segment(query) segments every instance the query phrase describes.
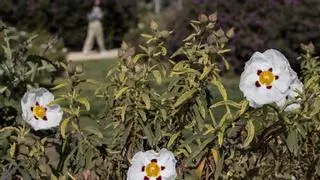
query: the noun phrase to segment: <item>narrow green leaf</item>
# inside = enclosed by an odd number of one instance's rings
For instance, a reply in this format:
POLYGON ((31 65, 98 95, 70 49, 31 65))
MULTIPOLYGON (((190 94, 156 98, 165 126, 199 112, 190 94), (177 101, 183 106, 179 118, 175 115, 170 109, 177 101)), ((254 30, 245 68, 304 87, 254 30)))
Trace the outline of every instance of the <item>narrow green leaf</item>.
POLYGON ((295 155, 297 155, 298 151, 298 135, 296 130, 294 129, 290 129, 287 139, 286 138, 286 143, 290 151, 291 152, 295 155))
POLYGON ((77 101, 85 106, 86 110, 89 111, 90 111, 90 102, 84 97, 80 97, 76 99, 78 100, 77 101))
POLYGON ((97 127, 91 126, 85 126, 83 129, 83 130, 93 134, 99 137, 99 138, 103 138, 103 134, 101 133, 97 127))
POLYGON ((149 39, 153 38, 153 36, 148 34, 142 33, 141 36, 145 38, 149 39))
POLYGON ((232 38, 234 35, 234 28, 233 27, 231 28, 227 31, 226 35, 228 38, 232 38))
POLYGON ((182 132, 178 132, 174 134, 170 137, 170 138, 167 145, 167 148, 170 148, 171 146, 175 141, 180 134, 182 132))
POLYGON ((137 54, 133 57, 132 62, 137 63, 139 59, 140 60, 142 57, 146 57, 148 55, 144 54, 137 54))
POLYGON ((138 112, 140 115, 143 121, 146 121, 147 119, 145 112, 142 110, 138 110, 138 112))
POLYGON ((57 104, 61 104, 60 103, 65 101, 67 99, 63 98, 57 98, 55 99, 48 104, 48 106, 52 106, 57 104))
POLYGON ((152 148, 153 144, 154 136, 151 130, 150 125, 146 125, 148 126, 143 127, 143 131, 144 133, 147 137, 147 139, 150 147, 151 146, 152 148))
POLYGON ((153 70, 152 72, 155 79, 158 84, 161 84, 162 80, 161 74, 160 71, 156 70, 153 70))
POLYGON ((200 77, 199 79, 201 80, 205 78, 210 72, 212 70, 212 66, 208 67, 209 66, 205 66, 203 72, 200 77))
POLYGON ((64 138, 65 140, 66 136, 66 130, 70 120, 70 118, 66 118, 68 119, 64 119, 61 123, 60 128, 61 135, 63 139, 64 138))
POLYGON ((161 50, 163 56, 167 55, 167 51, 166 47, 163 47, 162 45, 161 50))
POLYGON ((246 128, 247 134, 247 136, 244 142, 243 147, 244 148, 248 146, 250 144, 254 137, 255 133, 255 128, 251 119, 249 120, 248 121, 245 128, 246 128))
POLYGON ((192 98, 193 94, 198 91, 196 90, 198 89, 193 88, 195 89, 192 89, 188 91, 183 94, 182 95, 182 96, 178 98, 178 99, 174 105, 175 108, 182 104, 183 103, 187 100, 191 98, 192 98))
POLYGON ((53 90, 57 90, 65 87, 68 86, 68 83, 66 82, 59 84, 56 86, 50 89, 53 90))
POLYGON ((145 94, 142 94, 141 97, 146 106, 146 110, 147 108, 149 110, 151 106, 151 103, 149 95, 145 94))
POLYGON ((124 122, 125 118, 126 108, 127 110, 127 105, 123 105, 125 106, 121 107, 121 121, 124 122))
POLYGON ((130 88, 128 87, 123 87, 123 88, 116 92, 115 95, 115 99, 117 99, 130 88))
POLYGON ((16 148, 16 143, 15 143, 11 144, 11 145, 9 153, 10 157, 14 157, 15 152, 16 148))

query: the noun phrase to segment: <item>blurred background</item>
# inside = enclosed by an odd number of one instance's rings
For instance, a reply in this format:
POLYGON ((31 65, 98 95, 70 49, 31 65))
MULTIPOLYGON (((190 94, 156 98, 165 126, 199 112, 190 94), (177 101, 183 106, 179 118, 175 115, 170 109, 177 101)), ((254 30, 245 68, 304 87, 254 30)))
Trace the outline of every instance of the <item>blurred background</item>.
MULTIPOLYGON (((161 28, 175 31, 168 42, 171 53, 179 47, 181 41, 191 30, 188 23, 192 19, 197 19, 199 13, 211 14, 217 10, 218 16, 219 26, 226 29, 233 27, 235 28, 235 36, 228 45, 232 50, 229 58, 231 62, 234 73, 241 73, 245 61, 248 60, 254 51, 263 51, 269 48, 274 48, 280 50, 290 60, 291 64, 296 71, 299 71, 299 62, 296 58, 299 56, 300 48, 300 43, 306 43, 313 42, 317 48, 320 44, 320 0, 199 0, 101 0, 101 6, 105 15, 103 19, 104 37, 106 48, 111 49, 118 48, 123 40, 127 42, 132 46, 137 46, 140 41, 140 33, 149 31, 149 24, 152 19, 158 22, 161 28)), ((15 27, 24 33, 39 34, 39 43, 42 43, 53 37, 57 37, 59 49, 54 51, 81 51, 86 35, 88 22, 87 19, 87 14, 91 9, 95 0, 2 0, 0 3, 0 20, 9 25, 15 27)))

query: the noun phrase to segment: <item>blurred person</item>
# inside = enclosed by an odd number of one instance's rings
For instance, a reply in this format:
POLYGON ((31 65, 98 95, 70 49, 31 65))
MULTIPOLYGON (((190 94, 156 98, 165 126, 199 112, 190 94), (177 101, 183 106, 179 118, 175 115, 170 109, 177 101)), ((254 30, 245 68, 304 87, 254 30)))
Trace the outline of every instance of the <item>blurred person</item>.
POLYGON ((88 15, 87 17, 89 22, 88 27, 88 29, 86 39, 83 48, 83 53, 87 53, 92 49, 94 44, 94 40, 96 40, 99 47, 101 53, 105 53, 106 52, 104 43, 103 28, 101 21, 102 17, 103 17, 103 13, 100 7, 99 8, 100 2, 100 0, 96 0, 94 6, 92 10, 88 15))

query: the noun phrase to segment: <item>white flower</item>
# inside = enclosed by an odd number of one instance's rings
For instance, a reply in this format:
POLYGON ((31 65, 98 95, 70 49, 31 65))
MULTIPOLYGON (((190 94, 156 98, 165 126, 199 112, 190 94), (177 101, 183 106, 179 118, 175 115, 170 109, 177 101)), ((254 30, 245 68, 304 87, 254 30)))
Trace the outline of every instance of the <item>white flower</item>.
POLYGON ((297 74, 292 70, 288 61, 283 54, 278 51, 273 49, 269 49, 263 53, 255 52, 248 62, 246 62, 245 66, 244 71, 241 75, 239 87, 244 94, 244 95, 250 103, 250 107, 251 106, 255 108, 260 107, 265 104, 269 104, 278 101, 286 96, 289 87, 294 81, 297 77, 297 74))
POLYGON ((141 152, 141 151, 135 154, 132 160, 132 164, 128 171, 127 176, 127 180, 173 180, 177 177, 176 170, 176 160, 172 152, 171 152, 166 149, 161 149, 158 154, 155 151, 151 150, 145 152, 141 152))
MULTIPOLYGON (((282 107, 288 102, 296 100, 299 95, 298 93, 299 91, 299 93, 303 91, 303 87, 304 87, 303 83, 298 79, 296 79, 293 84, 289 86, 289 89, 287 95, 283 98, 277 102, 275 103, 280 107, 282 107)), ((285 111, 292 111, 300 108, 300 103, 294 103, 292 104, 291 104, 285 108, 285 111)))
POLYGON ((44 88, 37 88, 39 89, 34 89, 29 91, 25 93, 21 101, 22 111, 22 115, 24 120, 34 128, 32 129, 38 130, 43 129, 47 129, 58 126, 62 118, 63 113, 59 105, 52 105, 48 106, 48 104, 54 100, 54 95, 44 88))

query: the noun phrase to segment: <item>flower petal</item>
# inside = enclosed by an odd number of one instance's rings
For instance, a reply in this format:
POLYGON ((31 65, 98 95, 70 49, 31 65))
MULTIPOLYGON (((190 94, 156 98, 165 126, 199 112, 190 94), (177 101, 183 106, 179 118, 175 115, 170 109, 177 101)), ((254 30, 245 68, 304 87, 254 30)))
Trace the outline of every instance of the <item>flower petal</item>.
POLYGON ((63 112, 62 111, 60 107, 61 106, 55 105, 56 106, 47 108, 46 116, 47 120, 38 119, 38 120, 33 117, 32 117, 30 121, 28 121, 26 122, 32 126, 34 130, 43 130, 48 129, 59 126, 59 124, 62 119, 63 112))
MULTIPOLYGON (((303 90, 303 83, 297 78, 296 78, 293 84, 290 85, 290 89, 287 92, 286 98, 282 98, 281 100, 276 102, 276 103, 279 107, 283 107, 288 102, 296 100, 299 94, 298 95, 297 91, 300 92, 304 91, 303 90)), ((291 104, 285 108, 285 111, 292 111, 300 108, 300 104, 298 103, 295 103, 291 104)))
POLYGON ((279 74, 277 74, 279 78, 274 82, 276 88, 280 90, 283 94, 284 93, 288 90, 289 86, 293 83, 294 80, 298 78, 295 72, 293 70, 292 72, 288 71, 284 71, 279 74))
POLYGON ((269 49, 264 52, 263 53, 263 54, 268 60, 272 65, 275 68, 273 69, 275 73, 278 73, 285 70, 289 70, 287 69, 291 67, 290 66, 289 62, 283 54, 277 50, 273 49, 269 49))
POLYGON ((279 90, 275 88, 268 89, 264 86, 258 87, 257 88, 255 84, 256 80, 256 75, 251 74, 246 76, 245 77, 242 73, 240 80, 239 88, 244 94, 244 95, 247 99, 247 100, 251 102, 252 107, 259 107, 264 104, 268 104, 279 100, 285 95, 279 91, 279 90))
POLYGON ((132 164, 129 168, 128 172, 127 173, 127 180, 136 180, 140 179, 143 180, 146 174, 143 170, 142 172, 142 168, 151 162, 151 159, 154 158, 154 151, 145 152, 139 151, 133 156, 132 160, 132 164))
POLYGON ((144 180, 145 174, 145 173, 141 171, 141 167, 140 166, 140 170, 139 172, 139 167, 135 166, 131 166, 128 171, 127 174, 127 180, 144 180))
POLYGON ((159 152, 159 161, 158 161, 160 165, 166 165, 167 162, 172 162, 176 163, 176 161, 174 155, 170 150, 169 152, 166 148, 162 148, 159 152))
POLYGON ((46 89, 44 88, 41 88, 37 89, 35 93, 36 93, 37 99, 36 99, 40 104, 41 105, 46 105, 53 101, 54 99, 54 95, 46 89))
POLYGON ((303 87, 304 87, 303 83, 297 78, 298 79, 295 79, 294 83, 289 87, 291 87, 290 89, 291 91, 289 92, 289 96, 293 97, 291 98, 296 98, 299 94, 298 95, 297 90, 298 92, 302 92, 303 91, 303 87))
POLYGON ((150 164, 151 158, 150 161, 146 155, 146 152, 138 151, 140 152, 138 152, 133 156, 132 161, 132 165, 136 165, 143 166, 147 165, 149 162, 150 164))
POLYGON ((259 52, 255 52, 252 56, 249 61, 246 62, 244 70, 244 73, 256 73, 258 69, 259 70, 264 70, 269 69, 272 65, 268 60, 263 54, 259 52))
POLYGON ((177 162, 172 152, 168 151, 168 150, 164 148, 159 151, 160 156, 159 159, 159 165, 166 167, 161 172, 162 179, 167 180, 173 180, 175 179, 177 175, 176 170, 176 162, 177 162))
POLYGON ((27 92, 26 92, 21 100, 21 104, 22 114, 23 119, 27 121, 30 121, 33 117, 31 110, 32 105, 33 107, 33 102, 35 102, 36 97, 35 93, 27 92))

